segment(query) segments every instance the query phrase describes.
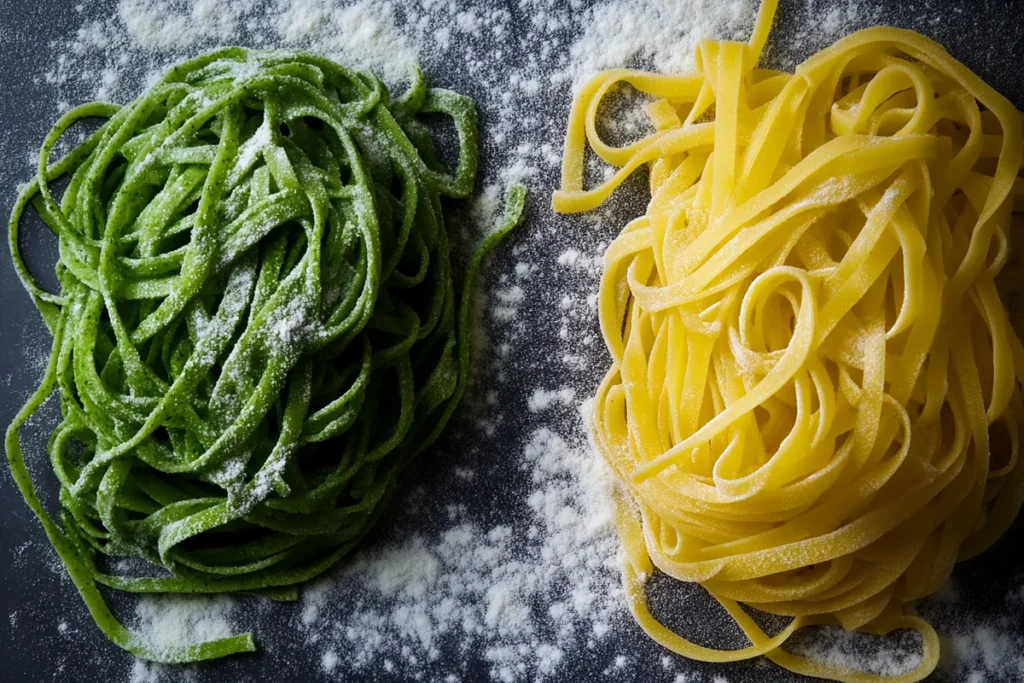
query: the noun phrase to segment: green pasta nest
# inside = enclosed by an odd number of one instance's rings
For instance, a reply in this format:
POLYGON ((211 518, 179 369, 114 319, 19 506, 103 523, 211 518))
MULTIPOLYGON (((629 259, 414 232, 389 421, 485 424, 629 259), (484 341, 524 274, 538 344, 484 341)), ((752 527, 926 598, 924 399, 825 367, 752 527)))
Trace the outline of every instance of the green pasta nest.
MULTIPOLYGON (((440 197, 465 197, 472 191, 477 161, 476 116, 471 99, 427 86, 418 72, 408 93, 394 102, 379 80, 310 54, 229 48, 178 65, 144 95, 125 107, 94 103, 72 110, 56 124, 42 146, 38 178, 20 194, 8 232, 16 266, 54 336, 51 358, 42 384, 8 430, 6 452, 19 487, 41 520, 98 623, 115 642, 144 658, 188 662, 254 648, 250 635, 155 651, 113 619, 95 583, 133 592, 261 591, 281 598, 346 555, 373 525, 400 471, 439 435, 463 392, 468 370, 467 293, 455 287, 440 197), (25 421, 55 389, 61 397, 62 420, 49 440, 49 456, 61 486, 61 526, 42 510, 22 460, 18 434, 25 421), (31 202, 59 239, 59 296, 46 292, 32 279, 21 258, 18 236, 22 215, 31 202), (439 161, 421 114, 446 114, 456 125, 460 150, 457 169, 450 175, 439 161), (110 576, 96 569, 96 554, 142 557, 170 571, 160 578, 110 576), (50 150, 73 122, 98 115, 108 121, 60 162, 48 166, 50 150), (49 184, 66 175, 69 183, 58 203, 49 184)), ((517 221, 523 205, 523 188, 513 188, 503 225, 487 239, 465 270, 470 285, 482 257, 517 221)))

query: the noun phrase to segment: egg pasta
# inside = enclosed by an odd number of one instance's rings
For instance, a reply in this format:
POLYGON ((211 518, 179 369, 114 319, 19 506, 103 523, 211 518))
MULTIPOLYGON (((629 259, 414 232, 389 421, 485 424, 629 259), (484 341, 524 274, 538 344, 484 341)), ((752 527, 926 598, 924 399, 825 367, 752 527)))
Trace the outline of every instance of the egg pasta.
POLYGON ((843 681, 919 681, 938 661, 938 637, 927 621, 904 612, 907 603, 931 594, 947 579, 955 562, 980 554, 1009 527, 1024 499, 1024 469, 1018 456, 1023 419, 1024 346, 1007 310, 1019 306, 1021 263, 1013 241, 1024 209, 1021 115, 1009 102, 934 42, 912 31, 884 27, 858 31, 809 58, 791 74, 756 67, 776 10, 776 0, 764 0, 750 43, 702 41, 696 50, 697 73, 670 76, 623 69, 598 74, 582 87, 571 108, 556 212, 583 212, 599 206, 634 170, 648 168, 651 197, 646 214, 628 223, 606 252, 597 308, 612 363, 596 395, 593 418, 597 446, 620 480, 619 525, 625 552, 624 580, 630 608, 642 628, 661 645, 690 658, 723 663, 763 655, 792 672, 843 681), (913 671, 887 675, 839 667, 787 652, 786 639, 801 627, 824 624, 882 634, 901 628, 919 632, 923 654, 913 671), (660 624, 648 609, 644 584, 655 568, 680 581, 699 583, 713 595, 746 634, 750 646, 728 651, 696 645, 660 624), (652 134, 619 148, 601 140, 598 113, 604 97, 624 82, 648 97, 652 134), (596 187, 584 189, 587 149, 618 171, 596 187), (782 631, 770 636, 742 606, 793 618, 782 631))

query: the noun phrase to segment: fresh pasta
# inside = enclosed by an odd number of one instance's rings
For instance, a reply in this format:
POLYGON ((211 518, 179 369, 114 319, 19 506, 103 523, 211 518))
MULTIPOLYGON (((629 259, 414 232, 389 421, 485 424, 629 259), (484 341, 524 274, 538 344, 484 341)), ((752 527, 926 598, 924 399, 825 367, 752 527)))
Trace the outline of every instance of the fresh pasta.
POLYGON ((477 163, 476 113, 471 99, 427 86, 419 72, 406 95, 393 101, 379 79, 310 54, 228 48, 177 65, 140 98, 124 107, 95 103, 73 109, 59 120, 43 143, 37 177, 20 193, 9 222, 9 244, 16 268, 54 337, 45 377, 7 431, 6 450, 12 473, 100 628, 117 644, 144 659, 173 663, 203 660, 255 649, 251 633, 181 646, 154 647, 116 621, 98 586, 143 593, 256 592, 277 599, 294 599, 297 585, 321 573, 347 554, 372 527, 403 468, 438 437, 463 393, 468 371, 469 291, 483 258, 520 219, 524 188, 511 189, 505 217, 468 263, 461 293, 453 277, 440 197, 465 197, 472 191, 477 163), (20 436, 27 421, 54 391, 60 395, 62 418, 49 440, 49 455, 60 486, 60 526, 44 510, 25 466, 20 436), (19 241, 23 214, 32 204, 59 239, 58 294, 45 291, 24 266, 19 241), (439 161, 421 114, 450 116, 460 138, 458 168, 450 174, 439 161), (73 123, 88 116, 107 119, 88 139, 51 166, 50 151, 73 123), (161 575, 122 576, 104 573, 99 557, 136 556, 168 570, 161 575), (69 183, 58 203, 51 188, 61 178, 69 183))
POLYGON ((607 249, 598 303, 600 323, 613 362, 596 395, 593 418, 597 446, 620 480, 619 525, 625 552, 624 580, 630 608, 642 628, 661 645, 690 658, 723 663, 764 655, 792 672, 843 681, 917 681, 930 674, 938 661, 938 638, 930 625, 903 608, 940 588, 956 561, 978 555, 1007 529, 1024 499, 1024 467, 1019 460, 1024 362, 1019 315, 1012 322, 1006 307, 1019 308, 1024 266, 1014 240, 1024 209, 1021 113, 936 43, 914 32, 889 27, 860 30, 809 58, 791 74, 756 67, 775 13, 776 0, 764 0, 750 43, 704 41, 697 46, 697 73, 675 76, 619 69, 597 75, 581 89, 571 108, 556 212, 585 212, 603 203, 634 170, 648 167, 651 197, 646 214, 630 222, 607 249), (799 628, 822 623, 879 634, 902 628, 919 632, 924 652, 915 670, 890 677, 828 665, 785 651, 785 640, 799 628), (697 646, 659 623, 648 609, 644 584, 655 568, 681 581, 698 583, 712 594, 748 636, 749 646, 735 651, 697 646), (620 148, 604 143, 598 132, 598 111, 605 95, 624 82, 650 97, 651 135, 620 148), (604 183, 584 189, 587 148, 618 171, 604 183), (770 636, 740 605, 793 618, 783 631, 770 636))

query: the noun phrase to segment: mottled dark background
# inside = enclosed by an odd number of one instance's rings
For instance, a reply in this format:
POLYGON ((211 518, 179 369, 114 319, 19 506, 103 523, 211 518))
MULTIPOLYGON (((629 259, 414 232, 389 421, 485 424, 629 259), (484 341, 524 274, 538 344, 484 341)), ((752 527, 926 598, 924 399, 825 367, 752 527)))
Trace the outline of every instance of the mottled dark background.
MULTIPOLYGON (((0 681, 116 681, 128 679, 132 658, 106 641, 93 624, 69 580, 57 566, 39 525, 25 505, 5 468, 0 471, 0 681), (61 621, 68 623, 66 634, 57 632, 61 621), (16 626, 8 618, 16 612, 16 626)), ((15 194, 14 183, 28 180, 28 156, 39 144, 54 114, 54 95, 41 76, 56 60, 50 41, 72 35, 83 19, 73 8, 78 0, 0 0, 0 212, 6 216, 15 194)), ((1013 0, 931 0, 924 2, 860 0, 861 9, 877 9, 883 22, 918 30, 942 42, 950 52, 1024 109, 1024 3, 1013 0)), ((1014 643, 1024 638, 1024 601, 1007 602, 1007 595, 1024 587, 1023 523, 1019 522, 993 549, 957 568, 954 581, 959 598, 954 609, 937 600, 920 605, 941 631, 984 622, 1014 643)), ((17 280, 4 245, 0 265, 0 424, 7 425, 39 376, 41 349, 49 344, 46 331, 17 280)), ((296 606, 278 605, 272 612, 261 611, 255 624, 261 652, 187 670, 188 680, 269 682, 326 680, 318 658, 286 624, 294 620, 296 606)), ((601 642, 607 652, 588 651, 575 658, 570 652, 562 676, 575 680, 672 680, 659 662, 665 653, 630 625, 601 642), (611 658, 626 652, 637 665, 607 674, 611 658)), ((545 331, 546 307, 527 303, 519 314, 537 323, 535 339, 514 348, 505 371, 510 379, 497 386, 499 405, 523 405, 538 376, 551 386, 580 382, 559 361, 554 334, 545 331)), ((450 500, 451 470, 473 450, 463 437, 447 437, 425 456, 413 474, 418 484, 442 504, 450 500)), ((549 238, 539 235, 539 222, 569 227, 568 219, 548 216, 548 193, 558 179, 546 170, 537 183, 528 222, 492 262, 493 273, 510 272, 516 262, 515 249, 549 238)), ((471 496, 457 499, 471 506, 489 506, 498 497, 492 492, 523 476, 517 461, 520 449, 493 452, 487 477, 478 477, 471 496)), ((791 681, 799 678, 756 663, 714 666, 676 660, 675 671, 700 672, 699 681, 722 675, 733 681, 791 681)), ((808 20, 803 0, 782 0, 771 40, 788 55, 805 56, 794 39, 808 20)), ((26 236, 25 247, 36 272, 49 274, 55 254, 55 242, 37 231, 26 236)), ((423 64, 433 82, 474 95, 479 86, 462 80, 459 71, 428 63, 423 64)), ((564 122, 569 100, 568 84, 549 89, 541 101, 542 113, 564 122)), ((530 426, 526 415, 499 423, 493 444, 518 444, 530 426)), ((27 452, 51 502, 55 488, 42 452, 27 452)), ((482 659, 465 661, 455 667, 466 681, 485 678, 488 666, 482 659)), ((603 349, 593 346, 584 352, 593 359, 595 379, 606 362, 603 349)), ((406 674, 369 670, 364 680, 401 680, 406 674)), ((682 607, 687 621, 700 620, 699 606, 691 600, 682 607)), ((1024 681, 1024 672, 997 677, 988 674, 976 681, 1024 681)), ((525 32, 530 27, 515 1, 507 4, 525 32)), ((398 531, 386 522, 379 530, 377 542, 384 542, 398 531)), ((556 288, 563 274, 541 273, 556 288)), ((108 0, 98 16, 109 16, 116 2, 108 0)), ((580 241, 611 238, 612 233, 580 237, 580 241)), ((498 508, 488 513, 497 521, 503 512, 498 508)), ((481 112, 482 126, 488 125, 487 109, 481 112)), ((936 680, 950 680, 953 674, 936 675, 936 680)), ((89 7, 102 7, 105 0, 94 0, 89 7)), ((120 612, 130 614, 121 601, 120 612)))

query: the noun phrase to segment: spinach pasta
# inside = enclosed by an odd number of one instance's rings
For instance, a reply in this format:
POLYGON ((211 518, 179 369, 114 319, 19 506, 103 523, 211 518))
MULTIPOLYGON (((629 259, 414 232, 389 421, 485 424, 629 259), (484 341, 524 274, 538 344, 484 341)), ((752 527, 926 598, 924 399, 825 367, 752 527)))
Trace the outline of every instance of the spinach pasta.
POLYGON ((465 289, 457 292, 440 198, 469 196, 477 168, 476 113, 471 99, 427 86, 418 72, 405 96, 392 101, 381 81, 311 54, 227 48, 178 64, 140 98, 124 107, 95 103, 72 109, 58 121, 43 143, 37 177, 20 193, 9 222, 9 241, 16 268, 54 337, 44 379, 6 432, 7 458, 20 490, 40 520, 99 626, 113 641, 140 657, 165 662, 199 661, 255 648, 251 634, 157 650, 116 621, 98 585, 134 592, 258 592, 277 598, 292 597, 298 584, 324 571, 348 553, 372 526, 403 468, 437 438, 463 393, 468 371, 468 292, 483 257, 519 220, 525 191, 512 187, 503 223, 482 243, 465 270, 465 289), (19 432, 52 392, 60 395, 61 420, 48 441, 49 456, 60 485, 60 525, 44 511, 24 463, 19 432), (22 219, 31 204, 59 238, 58 295, 44 290, 25 268, 18 242, 22 219), (447 173, 436 152, 422 114, 450 116, 458 133, 459 157, 455 173, 447 173), (166 569, 164 577, 126 577, 103 573, 95 560, 101 555, 141 557, 166 569), (99 129, 56 164, 49 161, 52 148, 72 124, 88 116, 107 119, 99 129), (68 185, 58 202, 51 187, 63 178, 68 185))

